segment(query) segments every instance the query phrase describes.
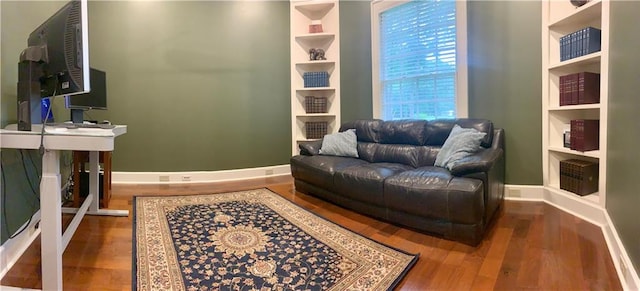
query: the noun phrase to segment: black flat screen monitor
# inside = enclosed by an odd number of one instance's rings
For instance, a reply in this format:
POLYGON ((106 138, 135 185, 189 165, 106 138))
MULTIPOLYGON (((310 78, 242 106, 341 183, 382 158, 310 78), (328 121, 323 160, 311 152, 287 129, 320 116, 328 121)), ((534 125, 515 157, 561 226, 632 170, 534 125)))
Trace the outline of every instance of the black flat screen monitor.
POLYGON ((21 52, 19 64, 18 99, 18 130, 31 130, 31 124, 42 123, 41 104, 41 98, 71 95, 85 93, 90 91, 89 68, 87 0, 74 0, 65 5, 31 33, 28 38, 28 47, 21 52))
POLYGON ((106 72, 91 68, 90 71, 91 92, 74 95, 66 96, 65 101, 66 107, 71 110, 71 119, 73 123, 81 123, 84 121, 83 112, 87 110, 98 109, 103 110, 107 110, 107 99, 106 76, 106 72))

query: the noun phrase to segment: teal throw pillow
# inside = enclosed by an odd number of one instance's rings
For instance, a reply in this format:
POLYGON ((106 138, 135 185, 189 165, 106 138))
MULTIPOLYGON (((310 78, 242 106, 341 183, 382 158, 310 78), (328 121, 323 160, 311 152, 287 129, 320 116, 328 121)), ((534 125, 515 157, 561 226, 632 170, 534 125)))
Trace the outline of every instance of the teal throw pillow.
POLYGON ((357 146, 357 137, 354 129, 349 129, 349 130, 332 134, 325 135, 322 142, 322 145, 319 152, 322 155, 329 155, 351 157, 358 157, 357 146))
POLYGON ((451 170, 461 159, 473 154, 480 150, 481 146, 480 145, 482 140, 486 134, 473 128, 462 128, 455 124, 454 127, 436 157, 435 166, 447 168, 447 169, 451 170))

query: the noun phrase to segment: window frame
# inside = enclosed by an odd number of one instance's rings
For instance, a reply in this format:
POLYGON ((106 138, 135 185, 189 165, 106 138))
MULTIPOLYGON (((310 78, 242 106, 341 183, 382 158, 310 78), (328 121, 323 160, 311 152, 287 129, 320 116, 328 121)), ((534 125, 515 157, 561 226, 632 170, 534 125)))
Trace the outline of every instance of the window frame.
MULTIPOLYGON (((455 95, 456 118, 468 118, 468 80, 467 57, 467 9, 466 0, 456 0, 456 62, 455 95)), ((373 117, 378 119, 382 118, 381 97, 380 66, 380 13, 400 5, 410 2, 409 0, 375 0, 371 2, 371 38, 372 42, 371 46, 372 50, 372 93, 373 117)))

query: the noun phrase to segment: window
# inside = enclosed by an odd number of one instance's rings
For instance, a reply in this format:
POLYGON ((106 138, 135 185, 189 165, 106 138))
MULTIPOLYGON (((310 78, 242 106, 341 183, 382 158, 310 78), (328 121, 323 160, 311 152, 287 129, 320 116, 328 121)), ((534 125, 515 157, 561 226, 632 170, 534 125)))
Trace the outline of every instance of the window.
POLYGON ((403 119, 433 119, 467 117, 466 38, 466 5, 465 1, 441 0, 419 1, 377 1, 372 3, 372 36, 374 117, 386 120, 403 119))

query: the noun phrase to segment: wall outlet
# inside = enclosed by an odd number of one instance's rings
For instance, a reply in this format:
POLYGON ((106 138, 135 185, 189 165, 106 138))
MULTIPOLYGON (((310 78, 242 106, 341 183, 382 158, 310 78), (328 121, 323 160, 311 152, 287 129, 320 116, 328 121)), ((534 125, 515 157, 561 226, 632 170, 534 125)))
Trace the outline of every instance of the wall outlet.
POLYGON ((523 196, 521 194, 521 190, 519 189, 510 189, 509 192, 509 197, 521 198, 519 197, 523 196))
POLYGON ((170 176, 166 175, 163 175, 159 176, 159 181, 162 182, 169 182, 170 180, 170 176))
POLYGON ((265 171, 265 175, 272 175, 274 174, 274 170, 273 169, 269 169, 265 171))
POLYGON ((182 177, 182 181, 191 181, 191 176, 189 175, 183 175, 182 177))

